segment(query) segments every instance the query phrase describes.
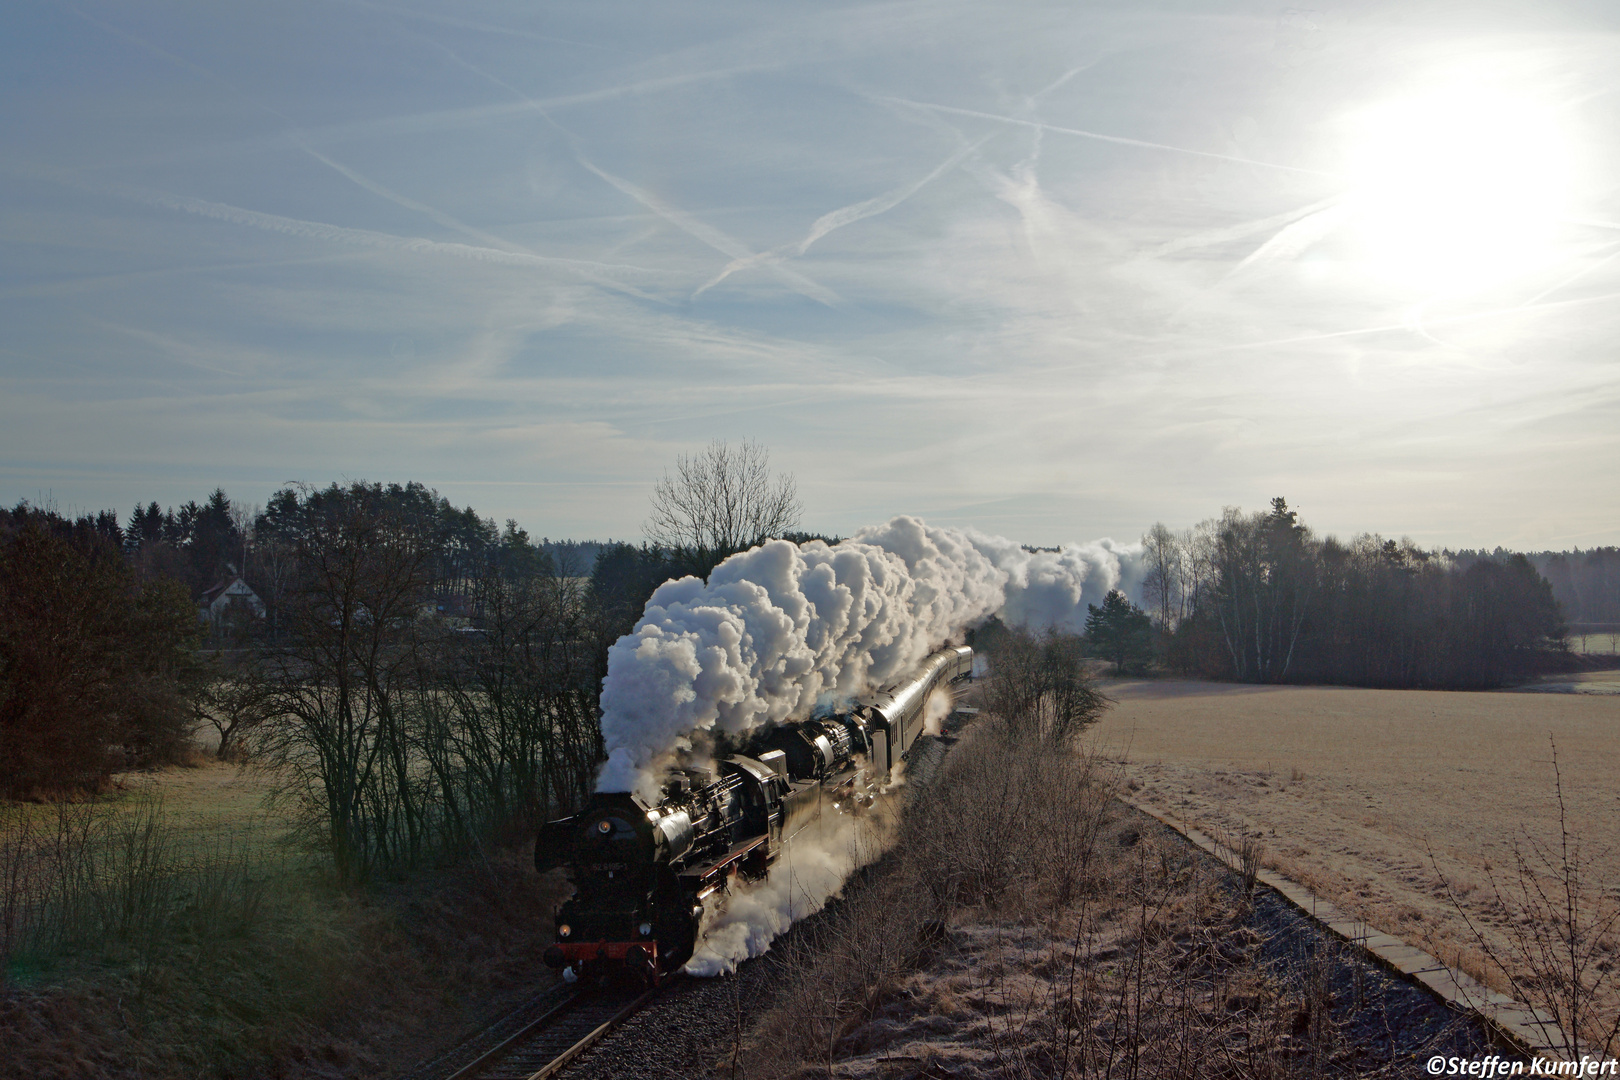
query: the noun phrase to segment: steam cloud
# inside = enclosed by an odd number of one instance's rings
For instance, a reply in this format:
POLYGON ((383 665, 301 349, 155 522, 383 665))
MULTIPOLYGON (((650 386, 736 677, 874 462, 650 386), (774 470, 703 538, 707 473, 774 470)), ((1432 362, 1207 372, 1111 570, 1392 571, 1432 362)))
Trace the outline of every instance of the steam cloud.
POLYGON ((882 800, 865 816, 823 815, 824 831, 812 837, 802 834, 785 847, 764 881, 731 894, 724 907, 705 917, 696 951, 684 969, 690 975, 711 976, 734 970, 739 962, 765 953, 775 938, 799 920, 820 911, 839 890, 852 871, 875 860, 889 846, 894 824, 888 800, 882 800))
POLYGON ((925 704, 923 734, 938 736, 942 734, 944 721, 951 713, 955 704, 954 697, 947 686, 935 686, 925 704))
MULTIPOLYGON (((1099 603, 1112 587, 1135 592, 1141 579, 1140 549, 1106 540, 1049 551, 1028 552, 1015 542, 970 530, 936 527, 903 515, 833 546, 774 541, 727 559, 704 581, 691 577, 665 583, 652 595, 637 628, 612 646, 602 697, 602 729, 609 757, 598 780, 599 791, 630 791, 657 802, 661 776, 683 756, 703 757, 718 732, 739 736, 788 719, 803 718, 818 702, 846 700, 905 676, 928 654, 994 614, 1017 626, 1081 630, 1089 603, 1099 603)), ((786 848, 763 883, 738 891, 706 918, 688 973, 714 976, 763 951, 796 920, 820 910, 855 868, 880 854, 893 830, 886 799, 874 815, 824 818, 824 833, 802 835, 786 848)), ((934 694, 928 703, 926 722, 935 733, 950 707, 949 694, 934 694)), ((890 791, 904 782, 891 776, 890 791)))
POLYGON ((1113 587, 1134 592, 1141 579, 1140 547, 1104 540, 1047 551, 1028 552, 1015 542, 970 530, 930 526, 916 518, 902 515, 835 545, 773 541, 725 560, 706 582, 694 577, 667 582, 654 592, 636 629, 611 646, 602 696, 602 731, 608 755, 597 784, 601 791, 630 791, 657 802, 662 774, 684 755, 703 756, 718 732, 740 737, 772 724, 807 716, 819 701, 844 701, 903 677, 931 652, 994 614, 1019 627, 1081 629, 1089 603, 1099 603, 1113 587))

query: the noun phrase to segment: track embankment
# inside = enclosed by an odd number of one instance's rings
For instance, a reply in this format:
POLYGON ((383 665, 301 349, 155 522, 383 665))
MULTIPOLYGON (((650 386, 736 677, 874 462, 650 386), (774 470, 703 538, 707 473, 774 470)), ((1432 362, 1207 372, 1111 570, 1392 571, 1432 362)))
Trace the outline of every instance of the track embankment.
MULTIPOLYGON (((1521 1053, 1559 1059, 1572 1043, 1553 1018, 1522 1002, 1488 988, 1473 977, 1423 951, 1348 914, 1299 883, 1275 871, 1259 868, 1255 873, 1256 881, 1292 907, 1325 933, 1359 951, 1388 970, 1418 984, 1451 1007, 1476 1015, 1500 1038, 1521 1053)), ((1242 853, 1193 826, 1126 800, 1134 809, 1155 819, 1240 875, 1244 872, 1242 853)))

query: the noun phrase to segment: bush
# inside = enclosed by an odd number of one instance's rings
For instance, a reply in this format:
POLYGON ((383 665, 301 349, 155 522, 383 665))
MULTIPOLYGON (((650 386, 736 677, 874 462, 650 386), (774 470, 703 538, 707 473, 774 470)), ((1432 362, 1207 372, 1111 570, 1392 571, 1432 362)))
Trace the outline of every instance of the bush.
POLYGON ((800 936, 783 960, 790 970, 790 986, 783 1000, 754 1033, 751 1040, 767 1072, 792 1070, 795 1062, 830 1064, 844 1049, 840 1042, 891 1002, 905 978, 927 962, 943 942, 954 913, 973 908, 991 909, 1005 918, 1045 918, 1067 908, 1072 898, 1086 892, 1096 871, 1099 838, 1110 817, 1113 787, 1096 757, 1042 739, 1034 726, 985 718, 965 733, 932 783, 907 808, 893 852, 849 887, 849 894, 813 932, 800 936))
POLYGON ((98 787, 115 769, 169 759, 183 747, 190 723, 186 697, 194 664, 189 647, 196 639, 200 623, 182 585, 164 579, 139 587, 116 546, 96 532, 68 527, 58 518, 20 508, 7 516, 15 525, 10 535, 0 535, 0 792, 23 794, 34 791, 98 787))
POLYGON ((1110 590, 1102 607, 1088 604, 1088 614, 1085 624, 1085 638, 1098 655, 1112 662, 1117 674, 1138 674, 1146 671, 1153 658, 1153 629, 1150 617, 1130 602, 1122 591, 1110 590))
POLYGON ((1038 636, 1025 629, 1000 627, 976 640, 988 652, 991 677, 987 704, 1014 738, 1026 734, 1035 740, 1061 746, 1067 744, 1085 728, 1096 721, 1111 702, 1097 689, 1085 667, 1082 639, 1052 630, 1038 636))

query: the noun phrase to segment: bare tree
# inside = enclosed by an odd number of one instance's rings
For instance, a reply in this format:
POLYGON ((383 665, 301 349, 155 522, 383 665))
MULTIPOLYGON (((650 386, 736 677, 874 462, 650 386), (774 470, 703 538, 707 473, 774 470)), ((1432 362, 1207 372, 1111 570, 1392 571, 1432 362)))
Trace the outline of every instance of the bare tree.
POLYGON ((276 716, 276 689, 260 657, 250 654, 245 657, 215 660, 192 702, 195 718, 210 725, 219 733, 215 757, 224 762, 239 757, 242 740, 258 727, 276 716))
POLYGON ((233 502, 230 506, 230 519, 240 543, 240 550, 233 553, 236 560, 236 572, 244 577, 249 573, 248 558, 253 549, 254 526, 262 511, 260 506, 233 502))
POLYGON ((1040 636, 1021 627, 1009 627, 992 639, 989 654, 992 676, 988 705, 1008 729, 1022 738, 1032 738, 1063 747, 1101 716, 1112 701, 1099 691, 1086 669, 1080 637, 1051 630, 1040 636))
POLYGON ((1192 615, 1200 600, 1213 590, 1218 576, 1215 566, 1218 547, 1219 523, 1218 519, 1208 519, 1180 533, 1179 538, 1184 551, 1181 567, 1184 576, 1181 588, 1182 606, 1179 619, 1184 620, 1192 615))
POLYGON ((423 771, 410 752, 409 711, 418 670, 418 615, 433 582, 429 525, 398 506, 380 486, 356 482, 346 489, 301 489, 296 507, 300 537, 286 614, 292 643, 276 653, 274 710, 282 722, 259 726, 255 756, 280 769, 287 789, 303 806, 308 824, 323 831, 340 879, 355 882, 379 868, 410 866, 423 855, 427 810, 423 771))
POLYGON ((1172 630, 1178 623, 1185 600, 1184 589, 1183 547, 1180 537, 1162 523, 1156 523, 1142 538, 1145 561, 1148 568, 1142 587, 1144 601, 1156 616, 1158 625, 1163 629, 1172 630))
POLYGON ((667 472, 654 489, 651 513, 644 528, 650 540, 683 556, 697 573, 705 574, 729 554, 751 547, 797 526, 802 512, 793 477, 787 473, 770 474, 768 449, 748 439, 735 446, 717 439, 701 452, 678 457, 674 474, 667 472))

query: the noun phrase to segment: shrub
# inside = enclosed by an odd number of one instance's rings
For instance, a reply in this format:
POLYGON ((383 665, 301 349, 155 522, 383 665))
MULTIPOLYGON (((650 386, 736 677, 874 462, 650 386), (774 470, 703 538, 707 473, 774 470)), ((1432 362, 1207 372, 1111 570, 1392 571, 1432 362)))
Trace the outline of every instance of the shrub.
POLYGON ((986 635, 992 678, 989 683, 987 704, 1009 736, 1016 740, 1026 736, 1054 746, 1065 746, 1086 727, 1095 722, 1111 702, 1097 689, 1085 666, 1083 644, 1079 637, 1050 630, 1040 636, 1021 628, 998 628, 996 633, 986 635))
POLYGON ((53 528, 61 520, 20 509, 7 516, 21 524, 8 536, 0 536, 0 793, 98 787, 116 768, 169 759, 183 746, 188 729, 187 694, 193 663, 189 649, 200 625, 183 587, 165 579, 140 587, 114 544, 89 530, 53 528))

